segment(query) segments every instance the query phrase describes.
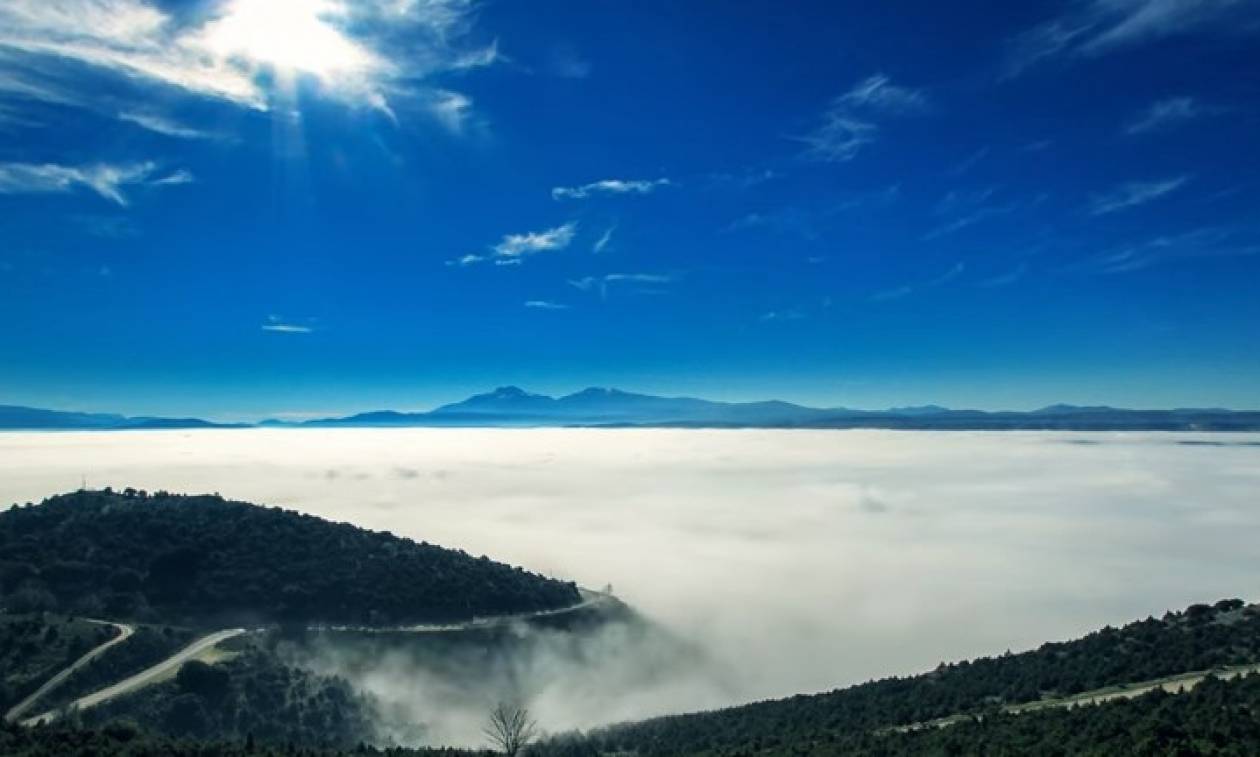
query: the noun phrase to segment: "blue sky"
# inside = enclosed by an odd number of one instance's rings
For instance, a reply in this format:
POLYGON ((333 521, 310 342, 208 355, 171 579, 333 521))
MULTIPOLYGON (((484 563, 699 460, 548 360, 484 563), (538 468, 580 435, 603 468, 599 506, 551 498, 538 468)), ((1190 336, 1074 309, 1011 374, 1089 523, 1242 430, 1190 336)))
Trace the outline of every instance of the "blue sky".
POLYGON ((770 398, 869 408, 932 402, 957 407, 1030 408, 1056 402, 1255 408, 1260 376, 1260 4, 1252 0, 1080 0, 1015 3, 668 2, 664 1, 258 0, 164 3, 153 0, 6 0, 0 21, 0 403, 229 418, 422 408, 506 383, 557 394, 591 385, 728 399, 770 398))

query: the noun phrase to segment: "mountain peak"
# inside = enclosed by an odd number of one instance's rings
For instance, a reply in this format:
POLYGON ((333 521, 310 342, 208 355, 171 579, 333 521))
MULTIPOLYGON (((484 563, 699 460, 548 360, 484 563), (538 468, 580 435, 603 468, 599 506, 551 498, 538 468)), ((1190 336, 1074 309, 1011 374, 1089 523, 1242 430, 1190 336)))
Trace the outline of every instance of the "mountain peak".
POLYGON ((1068 404, 1054 404, 1032 411, 1036 414, 1066 414, 1099 413, 1116 412, 1116 409, 1108 406, 1080 406, 1068 404))
POLYGON ((591 386, 567 396, 567 398, 601 398, 621 396, 628 396, 628 393, 618 389, 605 387, 597 387, 591 386))
POLYGON ((928 405, 917 406, 895 407, 891 408, 886 412, 896 415, 917 416, 938 414, 950 412, 948 408, 938 405, 930 404, 928 405))

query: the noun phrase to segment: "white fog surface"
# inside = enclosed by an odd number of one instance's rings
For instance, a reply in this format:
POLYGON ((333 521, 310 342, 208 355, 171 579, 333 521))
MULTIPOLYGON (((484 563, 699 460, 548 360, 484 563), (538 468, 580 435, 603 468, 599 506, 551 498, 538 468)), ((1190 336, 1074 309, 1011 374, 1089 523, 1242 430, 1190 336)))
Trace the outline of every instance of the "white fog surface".
POLYGON ((35 501, 81 485, 204 493, 280 506, 492 557, 596 588, 611 583, 617 596, 685 639, 707 648, 718 673, 710 680, 673 680, 646 690, 608 685, 595 713, 573 705, 575 697, 591 701, 591 677, 560 665, 533 710, 550 730, 830 688, 894 674, 920 673, 943 661, 1020 650, 1197 602, 1229 597, 1260 600, 1260 434, 686 430, 252 429, 0 434, 0 503, 35 501))

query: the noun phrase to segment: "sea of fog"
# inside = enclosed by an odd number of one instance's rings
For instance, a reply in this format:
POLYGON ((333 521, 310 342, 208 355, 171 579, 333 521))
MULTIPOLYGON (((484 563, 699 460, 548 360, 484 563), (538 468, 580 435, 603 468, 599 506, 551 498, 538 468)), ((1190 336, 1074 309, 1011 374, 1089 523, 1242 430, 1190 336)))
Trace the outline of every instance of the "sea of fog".
MULTIPOLYGON (((941 661, 1022 649, 1197 602, 1231 597, 1260 600, 1260 435, 1109 433, 696 430, 609 430, 295 429, 0 434, 0 503, 32 501, 82 485, 206 492, 289 508, 457 548, 600 588, 610 583, 618 597, 707 655, 702 666, 655 660, 656 675, 640 673, 651 650, 610 640, 581 664, 528 661, 533 712, 551 730, 831 688, 876 677, 925 671, 941 661)), ((382 670, 358 683, 385 697, 440 708, 447 681, 382 670)), ((433 729, 438 741, 476 741, 472 709, 433 729)))

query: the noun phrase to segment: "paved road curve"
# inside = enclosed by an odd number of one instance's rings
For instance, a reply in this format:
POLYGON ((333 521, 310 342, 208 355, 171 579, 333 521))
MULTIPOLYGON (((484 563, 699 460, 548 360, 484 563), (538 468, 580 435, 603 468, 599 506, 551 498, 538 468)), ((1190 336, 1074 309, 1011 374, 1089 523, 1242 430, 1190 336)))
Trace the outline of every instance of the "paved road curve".
POLYGON ((134 633, 134 627, 129 625, 97 620, 87 620, 91 623, 111 626, 121 631, 118 635, 90 650, 69 666, 52 677, 30 695, 10 709, 4 716, 6 722, 16 721, 39 700, 51 691, 59 686, 72 674, 112 647, 125 641, 134 633))
MULTIPOLYGON (((219 631, 200 638, 170 657, 141 672, 108 687, 98 690, 71 703, 70 707, 80 710, 85 710, 107 701, 147 686, 167 674, 175 671, 185 662, 196 657, 206 650, 230 638, 246 633, 246 629, 237 628, 219 631)), ((57 712, 50 711, 23 721, 24 725, 30 726, 49 722, 56 718, 57 712)))
MULTIPOLYGON (((87 695, 71 703, 69 707, 83 710, 145 687, 160 680, 166 675, 175 671, 185 662, 224 641, 247 632, 243 627, 220 631, 204 636, 165 660, 120 682, 87 695)), ((316 626, 315 630, 394 633, 438 633, 490 628, 533 619, 561 615, 593 607, 613 600, 609 594, 579 588, 582 602, 567 607, 526 613, 479 618, 460 623, 446 624, 431 624, 384 628, 380 627, 316 626)), ((28 726, 51 722, 57 717, 57 712, 49 711, 23 721, 28 726)), ((118 643, 133 631, 129 627, 126 635, 110 642, 118 643)), ((105 650, 108 644, 93 651, 92 656, 105 650)), ((91 659, 86 657, 71 667, 76 667, 91 659)), ((73 669, 69 669, 62 674, 67 676, 73 669)))
MULTIPOLYGON (((1065 697, 1038 700, 1002 707, 1003 711, 1010 714, 1019 714, 1046 709, 1094 705, 1117 699, 1129 699, 1141 696, 1156 689, 1161 689, 1171 694, 1177 694, 1190 691, 1210 675, 1225 680, 1260 672, 1260 663, 1178 674, 1162 678, 1110 686, 1065 697)), ((927 721, 883 729, 887 732, 906 732, 930 728, 942 728, 951 726, 977 716, 973 713, 963 713, 927 721)))
POLYGON ((422 624, 403 626, 379 626, 323 625, 312 626, 311 630, 365 633, 443 633, 485 629, 510 625, 519 622, 563 615, 594 607, 613 600, 612 594, 579 588, 581 602, 561 608, 479 618, 461 622, 438 624, 422 624))

